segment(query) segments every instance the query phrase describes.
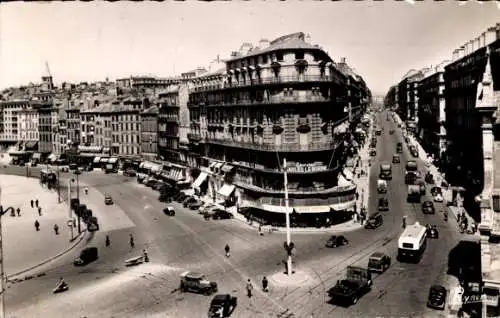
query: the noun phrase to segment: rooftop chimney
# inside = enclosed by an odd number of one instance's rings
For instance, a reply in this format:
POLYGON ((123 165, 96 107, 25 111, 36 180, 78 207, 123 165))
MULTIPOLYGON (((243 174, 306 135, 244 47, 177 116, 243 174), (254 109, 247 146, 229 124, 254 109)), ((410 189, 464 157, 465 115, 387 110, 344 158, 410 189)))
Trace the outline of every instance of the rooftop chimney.
POLYGON ((306 34, 304 42, 305 41, 307 43, 311 43, 311 38, 310 34, 306 34))
POLYGON ((452 56, 452 60, 455 61, 459 59, 459 50, 457 49, 456 48, 453 52, 452 56))

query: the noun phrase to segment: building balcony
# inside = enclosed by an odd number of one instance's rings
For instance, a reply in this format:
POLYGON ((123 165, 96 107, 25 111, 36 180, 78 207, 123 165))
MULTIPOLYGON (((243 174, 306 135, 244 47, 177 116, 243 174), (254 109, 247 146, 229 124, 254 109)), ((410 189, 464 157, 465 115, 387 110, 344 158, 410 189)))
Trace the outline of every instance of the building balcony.
POLYGON ((158 137, 175 138, 179 138, 179 134, 177 133, 172 132, 158 131, 157 136, 158 134, 158 137))
POLYGON ((187 136, 189 140, 196 141, 201 141, 201 139, 202 139, 200 135, 191 133, 188 133, 187 136))
POLYGON ((341 141, 334 141, 326 143, 304 144, 303 145, 297 144, 260 144, 248 142, 243 142, 225 139, 206 138, 206 143, 211 144, 223 145, 226 146, 251 150, 277 152, 306 152, 323 151, 332 150, 337 148, 341 141))
POLYGON ((273 104, 288 104, 311 103, 316 103, 337 102, 337 100, 331 100, 324 97, 320 95, 316 95, 308 94, 309 95, 301 96, 298 95, 294 96, 272 96, 265 100, 238 100, 230 102, 223 101, 207 102, 202 103, 209 107, 232 106, 248 106, 252 105, 273 104))
MULTIPOLYGON (((306 175, 313 174, 326 173, 330 173, 334 172, 338 170, 339 166, 328 168, 327 165, 321 164, 319 165, 297 165, 293 167, 288 167, 287 171, 289 175, 290 174, 302 174, 306 175)), ((282 169, 265 167, 263 165, 252 163, 237 161, 231 161, 231 165, 238 166, 236 167, 246 168, 262 172, 268 173, 279 174, 283 174, 282 169)))
MULTIPOLYGON (((317 205, 320 203, 326 203, 323 201, 330 201, 325 205, 340 203, 353 200, 355 199, 356 185, 350 185, 348 186, 337 186, 325 189, 319 189, 313 188, 306 190, 302 189, 298 190, 289 189, 288 193, 292 196, 315 196, 319 195, 328 197, 327 199, 313 198, 308 198, 309 204, 305 205, 317 205)), ((285 201, 281 196, 284 195, 284 189, 270 189, 264 188, 244 182, 236 181, 233 184, 238 187, 263 194, 276 195, 281 197, 273 198, 268 198, 277 201, 273 205, 284 205, 285 201)), ((296 199, 290 198, 290 200, 300 200, 296 199)), ((294 206, 293 205, 290 201, 290 206, 294 206)))

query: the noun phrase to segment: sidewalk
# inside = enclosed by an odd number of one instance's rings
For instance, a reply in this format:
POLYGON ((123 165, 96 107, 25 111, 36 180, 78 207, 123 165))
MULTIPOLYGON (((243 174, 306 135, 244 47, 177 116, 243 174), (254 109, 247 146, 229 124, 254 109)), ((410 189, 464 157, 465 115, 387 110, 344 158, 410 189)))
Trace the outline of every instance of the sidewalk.
MULTIPOLYGON (((4 263, 6 275, 11 276, 30 268, 47 262, 55 258, 60 254, 70 250, 78 244, 84 237, 83 233, 76 239, 70 242, 71 233, 67 223, 69 216, 68 206, 64 203, 58 204, 58 199, 54 192, 42 187, 38 179, 7 175, 0 175, 1 201, 3 208, 8 211, 2 218, 2 232, 4 241, 3 250, 5 262, 4 263), (39 200, 39 205, 43 209, 40 217, 36 208, 31 208, 30 199, 39 200), (10 207, 21 210, 20 217, 12 217, 10 207), (36 231, 34 225, 36 219, 40 224, 40 231, 36 231), (59 228, 59 235, 56 235, 53 228, 56 223, 59 228)), ((79 236, 75 230, 74 237, 79 236)))

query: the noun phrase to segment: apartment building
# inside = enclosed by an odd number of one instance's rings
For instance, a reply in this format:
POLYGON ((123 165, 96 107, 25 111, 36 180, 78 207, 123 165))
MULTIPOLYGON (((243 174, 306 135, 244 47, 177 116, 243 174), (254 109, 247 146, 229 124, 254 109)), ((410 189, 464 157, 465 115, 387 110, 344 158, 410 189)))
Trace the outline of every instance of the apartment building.
POLYGON ((158 155, 158 138, 157 134, 158 128, 158 115, 159 111, 157 106, 153 106, 147 109, 146 109, 140 113, 140 119, 141 123, 140 126, 141 156, 148 160, 153 160, 157 159, 158 155))

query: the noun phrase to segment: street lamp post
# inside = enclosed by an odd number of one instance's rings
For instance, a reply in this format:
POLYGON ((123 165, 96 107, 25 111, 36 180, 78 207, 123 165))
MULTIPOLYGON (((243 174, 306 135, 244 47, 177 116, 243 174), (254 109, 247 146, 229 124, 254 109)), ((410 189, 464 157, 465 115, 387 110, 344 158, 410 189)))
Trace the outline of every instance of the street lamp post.
MULTIPOLYGON (((79 176, 81 173, 81 171, 77 170, 73 173, 76 175, 77 193, 77 198, 79 202, 80 200, 80 195, 79 180, 79 176)), ((81 231, 81 220, 80 216, 77 216, 78 220, 78 232, 80 235, 81 231)))
MULTIPOLYGON (((3 214, 5 214, 6 210, 4 210, 2 205, 0 205, 0 307, 1 305, 0 312, 0 318, 4 318, 6 317, 5 312, 5 285, 6 283, 5 278, 4 267, 3 246, 2 225, 1 221, 2 219, 3 214)), ((0 189, 0 199, 1 197, 1 187, 0 189)))
POLYGON ((289 201, 288 190, 287 164, 286 159, 283 159, 284 184, 285 199, 286 219, 286 245, 285 247, 287 251, 288 256, 287 257, 287 275, 290 276, 292 275, 292 256, 291 249, 293 249, 291 240, 290 221, 289 201))

